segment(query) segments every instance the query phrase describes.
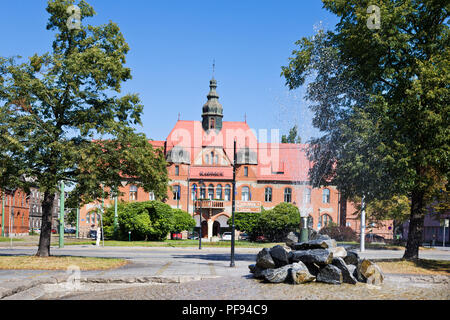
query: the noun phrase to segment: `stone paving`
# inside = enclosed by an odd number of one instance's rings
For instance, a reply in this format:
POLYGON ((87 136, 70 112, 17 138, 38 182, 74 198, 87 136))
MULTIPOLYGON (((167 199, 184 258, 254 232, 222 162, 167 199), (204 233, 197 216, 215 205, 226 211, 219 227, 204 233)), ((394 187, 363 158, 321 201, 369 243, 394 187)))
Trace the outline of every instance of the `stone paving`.
MULTIPOLYGON (((386 281, 381 290, 368 287, 364 284, 335 286, 322 284, 292 286, 287 284, 275 285, 262 283, 249 277, 248 265, 254 262, 257 254, 262 248, 236 248, 235 268, 230 268, 230 250, 226 248, 171 248, 68 246, 62 249, 52 248, 52 255, 61 255, 126 258, 131 263, 118 269, 103 271, 82 271, 80 275, 81 279, 81 290, 64 290, 69 275, 65 271, 25 270, 0 270, 0 299, 55 299, 59 298, 82 299, 241 299, 437 299, 449 300, 449 277, 415 277, 387 275, 386 281)), ((403 250, 367 250, 359 255, 370 259, 391 258, 400 258, 403 254, 403 250)), ((425 250, 420 252, 421 258, 450 260, 450 251, 434 250, 425 250)), ((16 247, 12 249, 0 248, 0 255, 35 254, 36 249, 31 247, 16 247)))
POLYGON ((202 280, 179 284, 147 285, 117 289, 112 289, 103 292, 73 293, 61 298, 68 300, 450 300, 450 284, 447 279, 439 283, 426 282, 417 277, 387 275, 385 282, 379 288, 361 283, 354 285, 347 284, 337 285, 331 285, 320 283, 313 283, 300 285, 278 284, 263 283, 257 280, 247 277, 233 277, 202 280))

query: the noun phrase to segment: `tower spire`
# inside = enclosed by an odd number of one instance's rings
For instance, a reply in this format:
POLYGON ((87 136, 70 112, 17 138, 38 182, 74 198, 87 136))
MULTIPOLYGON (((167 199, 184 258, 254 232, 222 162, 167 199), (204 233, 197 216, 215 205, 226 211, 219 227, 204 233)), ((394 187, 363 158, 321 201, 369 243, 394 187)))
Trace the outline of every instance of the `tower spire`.
POLYGON ((212 79, 214 79, 215 73, 215 59, 213 59, 212 72, 212 79))

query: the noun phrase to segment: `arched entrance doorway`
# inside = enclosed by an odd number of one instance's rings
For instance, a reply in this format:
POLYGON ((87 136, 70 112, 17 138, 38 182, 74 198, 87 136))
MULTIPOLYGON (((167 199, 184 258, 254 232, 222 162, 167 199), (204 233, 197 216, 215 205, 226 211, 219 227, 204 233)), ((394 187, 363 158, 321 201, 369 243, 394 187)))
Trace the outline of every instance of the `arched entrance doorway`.
POLYGON ((220 223, 218 221, 214 221, 213 226, 213 236, 219 236, 220 232, 220 223))

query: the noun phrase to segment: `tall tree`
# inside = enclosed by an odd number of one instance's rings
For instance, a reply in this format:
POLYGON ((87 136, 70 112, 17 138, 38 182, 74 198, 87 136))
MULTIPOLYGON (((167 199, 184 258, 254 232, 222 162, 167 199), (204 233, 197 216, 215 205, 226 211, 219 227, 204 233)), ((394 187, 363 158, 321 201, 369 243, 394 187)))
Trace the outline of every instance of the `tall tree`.
MULTIPOLYGON (((378 181, 368 180, 369 185, 381 184, 399 194, 406 194, 411 200, 409 234, 404 259, 418 259, 426 206, 436 200, 448 190, 449 175, 450 103, 450 45, 448 20, 450 4, 435 0, 418 1, 412 0, 388 0, 378 1, 375 11, 369 0, 323 0, 324 7, 341 18, 334 31, 329 33, 330 43, 345 68, 346 77, 352 79, 361 85, 362 91, 367 93, 368 100, 363 109, 361 120, 367 114, 373 121, 374 137, 378 144, 368 149, 375 155, 373 163, 381 174, 378 181), (374 23, 377 19, 381 21, 379 27, 374 23)), ((290 65, 297 76, 293 80, 303 80, 305 68, 301 63, 309 60, 308 51, 300 50, 298 54, 299 69, 294 62, 290 65)))
POLYGON ((94 9, 83 0, 74 8, 74 0, 48 0, 47 11, 50 15, 47 26, 47 30, 56 31, 51 52, 40 55, 36 54, 27 60, 19 62, 15 59, 1 60, 1 101, 8 114, 6 125, 11 135, 17 139, 23 149, 20 160, 26 170, 26 175, 32 178, 44 195, 42 206, 42 225, 37 255, 43 257, 50 255, 51 211, 55 194, 61 181, 75 186, 69 202, 88 202, 105 196, 104 190, 115 193, 122 182, 133 183, 155 193, 158 198, 165 199, 168 179, 165 160, 162 150, 154 150, 145 135, 136 133, 132 126, 141 123, 142 106, 137 94, 116 95, 121 92, 121 84, 131 78, 131 70, 124 66, 129 48, 118 26, 112 22, 100 26, 84 25, 85 19, 94 15, 94 9))
POLYGON ((295 143, 300 144, 301 142, 301 138, 298 134, 298 127, 296 124, 294 127, 290 129, 288 136, 284 135, 282 135, 281 142, 284 143, 290 143, 294 144, 295 143))

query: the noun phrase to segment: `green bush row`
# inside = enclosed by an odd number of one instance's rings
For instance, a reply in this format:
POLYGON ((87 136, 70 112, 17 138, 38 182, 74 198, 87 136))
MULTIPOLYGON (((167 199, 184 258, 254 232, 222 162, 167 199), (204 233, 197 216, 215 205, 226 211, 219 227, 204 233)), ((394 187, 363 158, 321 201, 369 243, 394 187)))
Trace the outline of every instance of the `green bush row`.
POLYGON ((105 210, 104 219, 104 230, 105 238, 119 240, 128 240, 130 230, 131 232, 131 240, 136 241, 141 240, 158 241, 165 240, 169 232, 180 232, 184 230, 191 230, 195 225, 195 220, 185 211, 178 209, 173 209, 168 205, 159 201, 147 201, 145 202, 121 202, 117 204, 118 220, 118 228, 115 232, 114 223, 114 206, 110 207, 105 210))

